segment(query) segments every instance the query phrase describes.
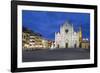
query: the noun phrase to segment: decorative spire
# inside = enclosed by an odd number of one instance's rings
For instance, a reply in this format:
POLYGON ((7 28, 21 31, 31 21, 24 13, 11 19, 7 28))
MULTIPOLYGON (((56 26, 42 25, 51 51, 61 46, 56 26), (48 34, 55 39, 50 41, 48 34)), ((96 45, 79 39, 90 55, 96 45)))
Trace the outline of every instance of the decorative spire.
POLYGON ((82 24, 79 29, 79 42, 83 41, 82 40, 82 24))

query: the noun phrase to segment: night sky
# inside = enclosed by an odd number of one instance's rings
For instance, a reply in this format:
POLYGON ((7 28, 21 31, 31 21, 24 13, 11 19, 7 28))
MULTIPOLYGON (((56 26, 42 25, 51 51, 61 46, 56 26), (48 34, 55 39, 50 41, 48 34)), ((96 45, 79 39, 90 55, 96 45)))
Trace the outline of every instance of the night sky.
POLYGON ((73 24, 75 32, 76 31, 78 31, 80 26, 82 26, 82 37, 85 38, 91 39, 90 38, 90 14, 86 13, 76 13, 72 12, 74 13, 69 12, 71 13, 65 12, 54 12, 48 11, 50 12, 46 11, 35 11, 23 10, 22 13, 22 26, 27 28, 35 32, 39 33, 45 38, 49 40, 54 40, 55 34, 53 33, 58 32, 59 32, 60 26, 64 23, 68 21, 69 22, 73 24))

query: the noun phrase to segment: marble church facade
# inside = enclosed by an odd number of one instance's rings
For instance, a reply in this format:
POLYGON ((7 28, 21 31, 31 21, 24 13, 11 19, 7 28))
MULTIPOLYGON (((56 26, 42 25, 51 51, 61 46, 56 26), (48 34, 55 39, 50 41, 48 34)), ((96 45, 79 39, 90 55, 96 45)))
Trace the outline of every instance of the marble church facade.
POLYGON ((79 31, 75 32, 74 29, 73 24, 67 22, 65 23, 61 26, 60 27, 60 32, 55 32, 55 48, 76 48, 74 47, 79 48, 80 47, 80 43, 82 38, 82 33, 81 28, 79 31))

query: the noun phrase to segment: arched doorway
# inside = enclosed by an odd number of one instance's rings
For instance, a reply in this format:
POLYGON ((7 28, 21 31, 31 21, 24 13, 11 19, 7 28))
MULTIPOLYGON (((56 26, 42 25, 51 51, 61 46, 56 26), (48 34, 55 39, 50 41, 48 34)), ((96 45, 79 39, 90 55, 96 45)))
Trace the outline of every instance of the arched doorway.
POLYGON ((65 43, 65 47, 68 48, 68 43, 65 43))
POLYGON ((59 44, 58 43, 57 48, 59 48, 59 44))
POLYGON ((82 48, 82 44, 80 42, 79 47, 80 48, 82 48))
POLYGON ((74 44, 74 48, 76 48, 76 44, 74 44))
POLYGON ((65 46, 65 48, 68 48, 69 46, 68 47, 69 43, 68 39, 66 39, 65 46))

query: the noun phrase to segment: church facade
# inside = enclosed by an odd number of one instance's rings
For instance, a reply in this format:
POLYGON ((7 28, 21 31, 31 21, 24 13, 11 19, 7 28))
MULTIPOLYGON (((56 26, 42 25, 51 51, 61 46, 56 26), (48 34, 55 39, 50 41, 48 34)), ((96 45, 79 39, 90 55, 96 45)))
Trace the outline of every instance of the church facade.
POLYGON ((73 24, 72 24, 68 22, 64 23, 64 24, 60 26, 60 32, 55 32, 55 48, 79 48, 80 46, 80 45, 82 38, 82 32, 80 27, 79 31, 75 32, 77 31, 74 31, 74 29, 73 24))

